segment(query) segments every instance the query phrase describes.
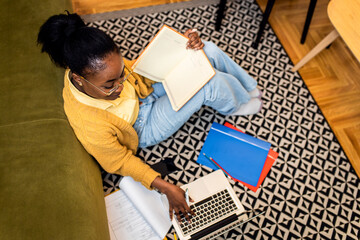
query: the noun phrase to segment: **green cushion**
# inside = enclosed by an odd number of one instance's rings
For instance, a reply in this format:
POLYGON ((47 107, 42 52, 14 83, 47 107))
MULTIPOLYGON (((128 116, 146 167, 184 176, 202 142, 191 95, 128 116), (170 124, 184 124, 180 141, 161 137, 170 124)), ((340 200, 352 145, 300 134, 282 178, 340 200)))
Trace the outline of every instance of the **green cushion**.
MULTIPOLYGON (((60 76, 53 77, 56 69, 53 68, 37 69, 32 72, 20 71, 11 75, 3 77, 0 82, 3 92, 0 96, 0 111, 4 113, 0 119, 0 126, 10 124, 32 121, 43 119, 66 119, 63 108, 62 89, 63 84, 60 76)), ((65 71, 61 71, 63 75, 65 71)))
POLYGON ((49 67, 51 63, 46 56, 40 56, 40 49, 37 45, 37 35, 42 24, 52 15, 63 13, 67 10, 71 10, 71 4, 70 0, 19 0, 15 1, 11 0, 3 0, 0 4, 0 13, 1 17, 0 24, 1 33, 0 38, 0 47, 2 55, 7 57, 1 59, 1 68, 7 71, 1 73, 3 75, 7 75, 19 72, 36 70, 37 69, 45 69, 49 67))
POLYGON ((80 145, 66 120, 41 120, 30 123, 0 127, 0 187, 1 191, 0 198, 1 213, 0 218, 0 239, 67 239, 108 239, 108 230, 104 200, 101 176, 98 165, 80 145))
POLYGON ((77 239, 109 239, 108 229, 100 169, 95 160, 88 154, 77 140, 64 114, 62 95, 64 70, 54 66, 47 55, 40 52, 40 48, 36 43, 37 35, 41 25, 52 15, 64 13, 66 9, 71 10, 71 0, 1 0, 0 5, 0 91, 0 205, 1 209, 0 220, 0 239, 37 239, 77 239))
POLYGON ((49 59, 48 55, 40 53, 40 48, 37 44, 37 35, 41 25, 53 14, 63 13, 65 9, 71 9, 69 2, 64 0, 56 1, 36 1, 20 0, 18 1, 6 0, 1 2, 0 7, 0 16, 1 14, 0 27, 1 31, 0 38, 0 51, 2 54, 0 65, 0 85, 1 89, 0 100, 0 112, 7 113, 0 121, 0 125, 16 122, 29 121, 41 118, 65 118, 62 109, 62 102, 61 91, 63 84, 63 76, 64 70, 55 67, 49 59))

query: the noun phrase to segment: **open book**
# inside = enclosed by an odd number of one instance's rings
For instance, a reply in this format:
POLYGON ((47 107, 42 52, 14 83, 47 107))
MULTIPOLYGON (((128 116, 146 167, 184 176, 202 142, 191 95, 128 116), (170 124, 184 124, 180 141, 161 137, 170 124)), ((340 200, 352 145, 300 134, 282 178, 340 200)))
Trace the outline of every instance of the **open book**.
POLYGON ((134 181, 131 177, 124 177, 120 183, 120 190, 116 191, 105 197, 105 201, 111 240, 124 239, 138 239, 161 240, 165 237, 171 226, 171 223, 168 211, 169 207, 166 196, 154 191, 150 191, 138 182, 134 181))
POLYGON ((186 49, 188 38, 169 27, 164 25, 144 50, 136 61, 133 66, 133 71, 145 77, 158 82, 162 82, 173 109, 177 111, 188 101, 215 75, 215 71, 209 61, 203 50, 196 51, 191 49, 186 49))

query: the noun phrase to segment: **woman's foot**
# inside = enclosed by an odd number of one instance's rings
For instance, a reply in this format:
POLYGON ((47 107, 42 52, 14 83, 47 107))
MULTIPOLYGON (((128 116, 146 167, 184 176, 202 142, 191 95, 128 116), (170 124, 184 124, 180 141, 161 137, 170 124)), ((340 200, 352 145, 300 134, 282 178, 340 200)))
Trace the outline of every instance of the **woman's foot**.
POLYGON ((257 88, 255 88, 255 89, 249 92, 250 97, 253 98, 261 98, 262 94, 262 92, 257 88))
POLYGON ((255 114, 259 112, 261 112, 260 111, 262 107, 262 101, 258 98, 251 98, 247 103, 240 105, 239 109, 229 115, 233 115, 238 116, 255 114))

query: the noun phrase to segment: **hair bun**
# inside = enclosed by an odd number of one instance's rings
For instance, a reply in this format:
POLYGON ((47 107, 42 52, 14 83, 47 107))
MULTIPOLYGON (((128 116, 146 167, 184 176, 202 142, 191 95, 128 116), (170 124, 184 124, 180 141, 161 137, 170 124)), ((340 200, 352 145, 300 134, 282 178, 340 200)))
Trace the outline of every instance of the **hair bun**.
POLYGON ((69 14, 68 12, 68 15, 65 15, 66 19, 66 21, 64 21, 64 33, 66 37, 69 37, 75 32, 79 29, 86 26, 82 19, 81 19, 79 15, 75 14, 69 14))
POLYGON ((64 29, 64 33, 66 37, 70 37, 75 31, 79 29, 79 27, 72 25, 67 25, 64 29))
POLYGON ((67 67, 66 59, 65 61, 64 56, 64 49, 69 42, 67 39, 77 31, 82 28, 86 26, 80 16, 76 14, 70 14, 68 11, 67 14, 63 14, 55 15, 49 18, 40 28, 37 40, 38 44, 42 45, 42 52, 47 52, 53 61, 58 65, 62 67, 67 67))
POLYGON ((86 26, 80 16, 76 14, 69 14, 67 11, 67 14, 54 15, 47 20, 40 28, 38 36, 38 44, 42 46, 41 51, 48 53, 52 61, 58 66, 65 68, 70 68, 72 72, 76 73, 80 75, 84 75, 90 71, 99 71, 92 65, 93 59, 102 60, 107 54, 116 52, 119 55, 119 50, 113 39, 104 32, 96 28, 86 26))

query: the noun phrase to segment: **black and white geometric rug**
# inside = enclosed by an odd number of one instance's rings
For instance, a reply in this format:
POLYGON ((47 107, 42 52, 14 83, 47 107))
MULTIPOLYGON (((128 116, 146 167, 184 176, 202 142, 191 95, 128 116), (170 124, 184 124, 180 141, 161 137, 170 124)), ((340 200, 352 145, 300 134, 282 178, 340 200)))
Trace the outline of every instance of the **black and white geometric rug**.
MULTIPOLYGON (((221 124, 227 121, 249 134, 272 144, 272 149, 280 154, 261 186, 256 193, 238 183, 231 182, 241 202, 247 210, 259 209, 264 210, 266 214, 218 239, 360 239, 360 181, 315 101, 299 75, 290 71, 293 65, 273 31, 269 26, 265 29, 264 38, 257 50, 250 47, 262 17, 262 12, 253 0, 229 1, 220 32, 214 30, 217 5, 215 4, 122 18, 94 22, 89 24, 107 32, 121 48, 123 55, 129 59, 135 59, 164 23, 182 32, 189 28, 197 28, 202 39, 211 41, 215 43, 258 81, 259 87, 263 92, 264 107, 259 114, 239 117, 224 116, 207 107, 194 114, 188 122, 174 135, 158 145, 144 149, 140 149, 138 155, 151 165, 167 158, 174 158, 176 165, 180 170, 169 175, 166 180, 179 185, 190 182, 210 172, 208 168, 197 165, 196 160, 212 123, 217 122, 221 124)), ((104 173, 104 193, 111 193, 119 182, 119 176, 104 173)), ((168 239, 173 239, 172 234, 168 234, 168 239)))

